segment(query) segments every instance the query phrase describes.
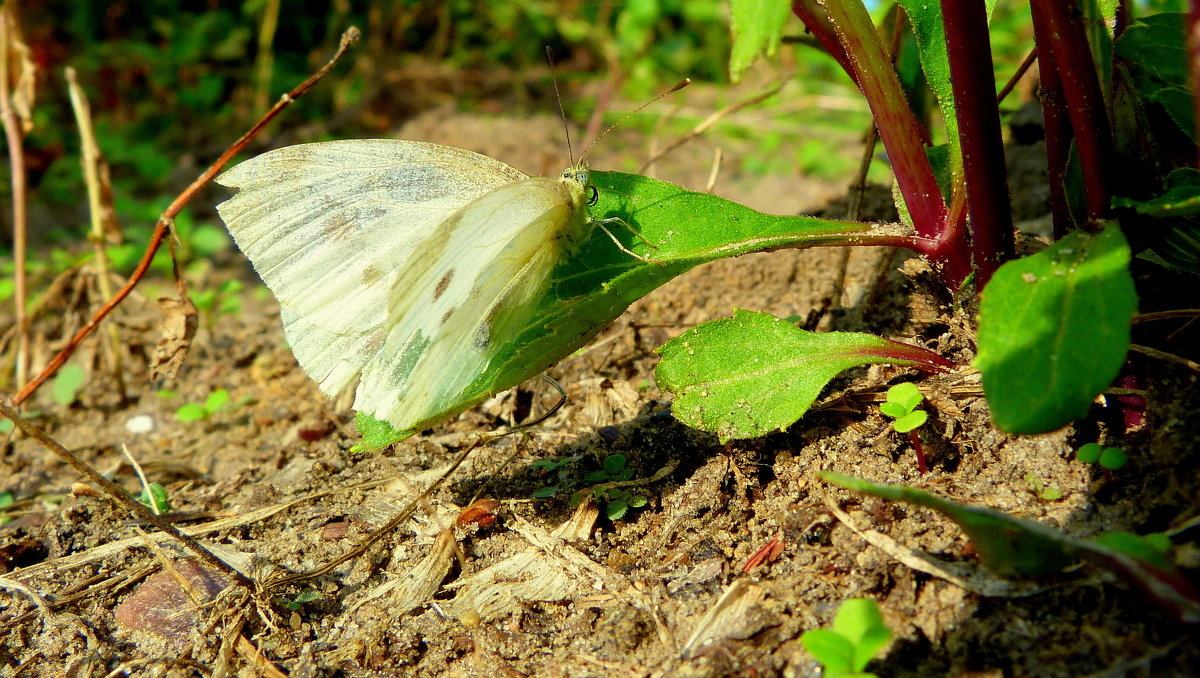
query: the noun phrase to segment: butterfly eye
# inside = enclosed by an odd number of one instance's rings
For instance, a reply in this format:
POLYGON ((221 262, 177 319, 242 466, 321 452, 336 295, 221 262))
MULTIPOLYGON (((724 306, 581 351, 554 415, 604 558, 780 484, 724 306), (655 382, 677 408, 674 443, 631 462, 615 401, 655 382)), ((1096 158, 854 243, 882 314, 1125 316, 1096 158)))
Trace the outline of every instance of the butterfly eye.
POLYGON ((598 192, 595 186, 588 186, 589 195, 587 203, 590 206, 597 204, 598 200, 598 192))

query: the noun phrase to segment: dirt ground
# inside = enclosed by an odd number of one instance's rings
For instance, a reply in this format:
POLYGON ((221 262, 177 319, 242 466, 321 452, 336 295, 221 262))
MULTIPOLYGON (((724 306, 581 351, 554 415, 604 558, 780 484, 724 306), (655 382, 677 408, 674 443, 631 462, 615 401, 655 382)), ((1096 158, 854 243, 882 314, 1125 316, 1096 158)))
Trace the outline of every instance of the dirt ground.
MULTIPOLYGON (((0 675, 319 676, 816 676, 819 668, 798 642, 802 631, 828 625, 841 600, 865 596, 877 600, 895 637, 869 669, 881 676, 1192 676, 1200 658, 1192 633, 1119 578, 1088 567, 1014 588, 1012 597, 985 597, 900 562, 856 533, 868 528, 937 558, 978 569, 968 541, 952 523, 931 511, 852 495, 820 483, 814 473, 827 468, 875 481, 906 483, 964 503, 989 506, 1086 537, 1115 528, 1143 533, 1176 527, 1197 516, 1196 433, 1200 428, 1196 375, 1164 363, 1138 360, 1149 401, 1147 425, 1125 435, 1102 407, 1076 426, 1042 436, 1010 437, 992 428, 972 369, 934 378, 890 367, 853 371, 832 383, 823 404, 785 433, 724 445, 675 421, 654 380, 655 348, 692 325, 744 308, 806 318, 824 308, 818 328, 871 331, 927 345, 966 367, 974 354, 962 322, 897 252, 850 249, 843 293, 830 300, 845 250, 825 249, 749 256, 696 269, 640 301, 588 346, 550 371, 570 397, 558 414, 534 429, 484 445, 411 519, 359 557, 314 580, 267 592, 232 588, 104 497, 75 487, 80 477, 30 438, 17 438, 0 452, 0 488, 16 498, 0 535, 0 675), (589 501, 572 510, 565 497, 530 499, 547 484, 577 483, 614 453, 624 455, 647 505, 612 521, 589 501), (931 398, 932 419, 922 434, 931 470, 919 475, 909 440, 892 431, 874 405, 856 397, 914 378, 931 398), (1074 461, 1075 447, 1096 437, 1129 450, 1130 464, 1112 475, 1074 461), (571 459, 551 474, 530 465, 532 461, 571 459), (1058 488, 1061 498, 1041 497, 1043 487, 1058 488), (764 546, 776 556, 754 564, 764 546)), ((553 402, 549 389, 535 380, 378 455, 357 454, 347 399, 326 400, 300 370, 284 345, 274 302, 246 291, 241 313, 206 317, 171 400, 147 384, 145 357, 158 337, 155 292, 147 291, 123 306, 117 319, 125 355, 127 399, 120 399, 93 348, 85 360, 95 368, 78 401, 64 409, 43 392, 34 404, 51 436, 136 494, 141 486, 124 448, 151 480, 166 486, 178 523, 255 581, 316 567, 345 552, 384 523, 476 436, 553 402), (236 405, 191 424, 175 420, 174 410, 225 388, 236 405)), ((558 120, 492 118, 436 110, 411 121, 398 135, 474 148, 531 172, 556 172, 562 153, 558 120)), ((724 173, 714 192, 781 214, 823 205, 843 188, 802 177, 760 178, 724 173)), ((700 140, 658 166, 658 176, 696 189, 706 183, 712 148, 700 140)), ((597 152, 593 167, 617 167, 617 158, 644 151, 644 141, 620 132, 597 152)), ((195 288, 254 276, 236 251, 230 251, 195 288)), ((39 324, 39 356, 61 346, 62 322, 39 324)))

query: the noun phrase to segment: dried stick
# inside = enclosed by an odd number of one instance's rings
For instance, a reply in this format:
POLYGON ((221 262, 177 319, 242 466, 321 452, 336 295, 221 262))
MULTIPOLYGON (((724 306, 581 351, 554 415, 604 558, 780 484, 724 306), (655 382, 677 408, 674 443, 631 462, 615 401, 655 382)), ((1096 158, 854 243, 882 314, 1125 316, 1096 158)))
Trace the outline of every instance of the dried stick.
MULTIPOLYGON (((95 250, 96 273, 101 294, 106 299, 112 297, 112 286, 108 276, 107 256, 105 249, 105 216, 116 220, 110 205, 105 206, 101 181, 101 166, 104 161, 96 140, 89 104, 84 91, 78 83, 75 69, 68 67, 65 71, 71 103, 78 124, 81 143, 81 163, 87 191, 91 226, 90 238, 95 250)), ((109 340, 112 359, 112 373, 120 399, 124 400, 126 395, 120 346, 120 337, 116 324, 108 323, 109 340)))
POLYGON ((181 531, 161 516, 157 515, 147 506, 137 501, 117 484, 106 478, 93 468, 81 460, 35 425, 21 417, 15 410, 0 402, 0 414, 8 418, 27 435, 40 443, 106 493, 141 520, 153 525, 173 537, 189 550, 198 555, 203 562, 228 575, 251 590, 255 590, 255 586, 250 579, 219 559, 195 540, 181 531))
POLYGON ((765 90, 748 98, 715 112, 686 134, 676 139, 666 146, 654 153, 642 163, 638 170, 639 175, 645 173, 648 168, 653 165, 660 159, 685 143, 700 135, 726 117, 742 109, 760 102, 778 93, 790 78, 790 75, 783 75, 778 82, 765 90))
POLYGON ((351 27, 343 33, 338 49, 328 63, 290 92, 286 94, 248 131, 232 145, 199 177, 176 198, 160 217, 142 259, 128 281, 72 339, 70 343, 52 359, 45 369, 35 378, 24 386, 12 399, 13 404, 20 404, 39 388, 70 356, 95 329, 100 321, 127 296, 146 273, 154 256, 166 235, 174 218, 199 190, 221 171, 228 162, 262 129, 297 98, 307 92, 332 68, 345 52, 361 35, 357 28, 351 27))
POLYGON ((30 353, 30 329, 28 321, 26 304, 27 194, 27 178, 23 148, 24 131, 12 104, 13 86, 9 55, 14 47, 16 27, 11 15, 13 8, 6 6, 0 9, 0 71, 0 122, 3 126, 7 143, 10 163, 13 218, 13 245, 15 265, 14 278, 15 317, 18 342, 16 361, 16 383, 23 383, 28 378, 30 353))

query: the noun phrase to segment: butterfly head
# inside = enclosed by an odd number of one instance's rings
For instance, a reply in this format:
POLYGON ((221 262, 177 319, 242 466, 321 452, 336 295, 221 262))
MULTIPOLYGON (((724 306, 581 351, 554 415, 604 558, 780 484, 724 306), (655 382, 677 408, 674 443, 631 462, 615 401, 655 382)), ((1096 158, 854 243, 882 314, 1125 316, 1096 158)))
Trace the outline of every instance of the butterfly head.
POLYGON ((595 205, 598 199, 598 193, 596 187, 592 184, 589 170, 584 164, 580 163, 567 168, 560 174, 560 180, 576 185, 583 189, 587 196, 586 201, 588 205, 595 205))

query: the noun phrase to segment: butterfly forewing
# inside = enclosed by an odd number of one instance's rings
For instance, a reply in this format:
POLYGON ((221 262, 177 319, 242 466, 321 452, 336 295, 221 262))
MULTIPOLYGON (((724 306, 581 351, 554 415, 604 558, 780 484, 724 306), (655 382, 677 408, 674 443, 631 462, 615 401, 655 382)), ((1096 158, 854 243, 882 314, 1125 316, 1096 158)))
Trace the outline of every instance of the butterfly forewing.
POLYGON ((308 374, 322 385, 324 392, 335 393, 351 380, 382 341, 392 281, 411 259, 426 234, 468 202, 501 186, 527 177, 519 171, 483 155, 433 144, 393 140, 352 140, 290 146, 258 156, 221 175, 217 181, 239 192, 217 208, 234 238, 279 301, 291 348, 308 374))
POLYGON ((279 302, 286 336, 301 366, 330 395, 360 376, 355 407, 404 430, 459 410, 455 398, 485 370, 499 341, 521 327, 565 247, 585 233, 584 188, 577 180, 531 178, 498 161, 460 149, 424 143, 392 140, 354 140, 287 147, 248 160, 217 179, 239 192, 217 208, 230 231, 279 302))

